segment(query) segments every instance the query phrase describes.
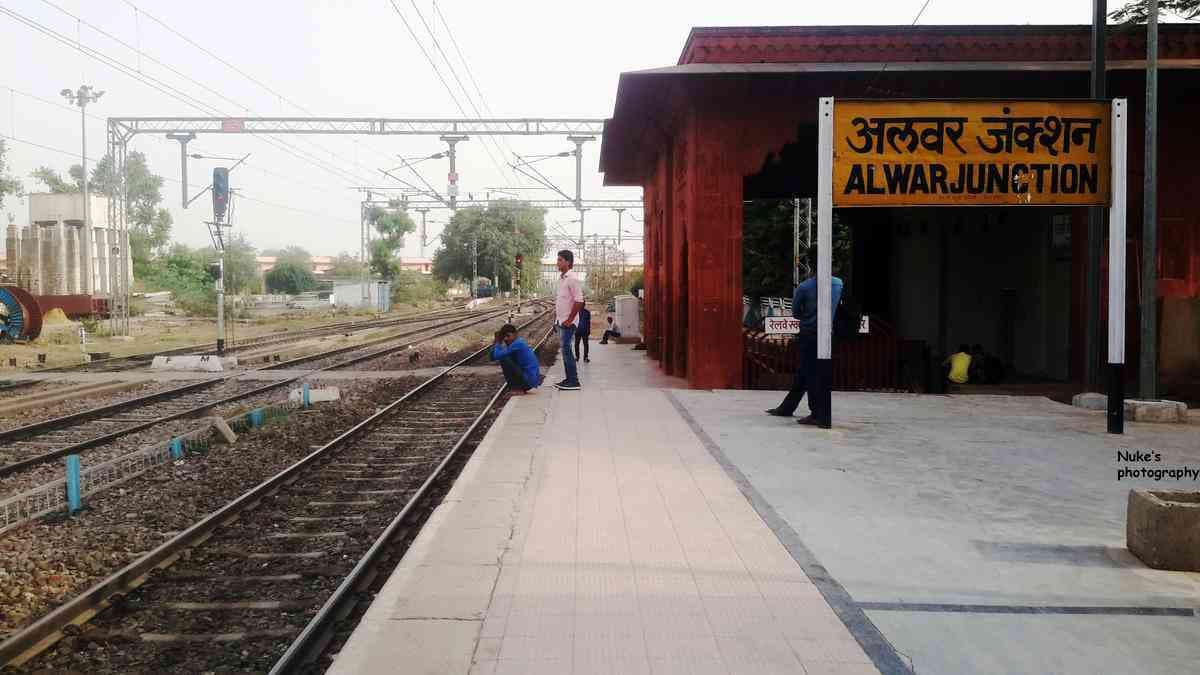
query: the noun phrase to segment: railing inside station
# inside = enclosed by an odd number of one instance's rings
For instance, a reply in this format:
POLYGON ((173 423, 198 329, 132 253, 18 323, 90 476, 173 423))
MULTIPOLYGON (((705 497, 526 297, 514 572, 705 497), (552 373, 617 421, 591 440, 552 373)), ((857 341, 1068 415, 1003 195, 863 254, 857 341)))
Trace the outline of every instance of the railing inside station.
MULTIPOLYGON (((925 342, 918 340, 906 340, 897 336, 892 326, 876 316, 870 316, 870 332, 852 337, 835 339, 833 345, 833 389, 838 390, 908 392, 929 391, 929 355, 925 342)), ((798 343, 789 335, 769 335, 760 330, 746 328, 743 332, 744 386, 748 389, 789 389, 800 358, 798 343)))

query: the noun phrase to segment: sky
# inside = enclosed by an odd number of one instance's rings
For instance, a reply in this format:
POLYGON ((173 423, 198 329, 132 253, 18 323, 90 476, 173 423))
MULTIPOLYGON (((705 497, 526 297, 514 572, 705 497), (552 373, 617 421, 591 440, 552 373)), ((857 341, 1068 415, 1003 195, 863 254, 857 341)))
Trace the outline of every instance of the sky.
MULTIPOLYGON (((1002 3, 967 0, 867 0, 840 3, 784 0, 609 2, 433 0, 45 0, 0 0, 0 136, 6 139, 12 173, 24 179, 27 191, 39 189, 28 173, 43 164, 64 172, 80 156, 80 111, 67 105, 58 92, 86 83, 105 92, 86 120, 89 159, 103 156, 107 116, 263 116, 476 117, 608 117, 612 112, 619 73, 675 64, 691 26, 887 24, 1090 24, 1091 0, 1011 0, 1002 3), (139 76, 128 75, 104 60, 122 63, 139 76)), ((236 205, 234 228, 261 249, 300 245, 316 256, 358 251, 361 186, 399 186, 379 171, 402 165, 398 157, 426 157, 445 149, 437 137, 200 135, 188 151, 214 157, 250 157, 230 178, 244 196, 236 205)), ((548 155, 574 147, 562 137, 474 138, 458 147, 459 195, 534 184, 506 168, 514 155, 548 155)), ((206 197, 182 210, 178 143, 160 136, 139 135, 129 148, 146 153, 151 169, 165 178, 164 203, 174 215, 173 239, 192 246, 207 245, 212 202, 206 197)), ((640 189, 604 187, 598 169, 599 141, 584 145, 582 188, 584 199, 640 199, 640 189)), ((574 158, 550 158, 536 165, 569 195, 574 189, 574 158)), ((586 236, 617 237, 617 213, 593 209, 586 216, 586 236)), ((641 261, 640 214, 624 215, 624 248, 632 261, 641 261)), ((574 210, 552 210, 546 215, 549 232, 579 233, 574 210)), ((447 165, 443 158, 418 164, 423 177, 444 193, 447 165)), ((209 183, 212 168, 229 161, 189 160, 189 182, 198 187, 209 183)), ((28 222, 27 202, 9 197, 3 208, 20 226, 28 222)), ((436 239, 423 252, 412 235, 401 255, 410 258, 433 255, 436 239)), ((429 212, 429 236, 435 237, 448 217, 446 210, 429 212)), ((548 200, 554 193, 521 190, 519 194, 548 200)))

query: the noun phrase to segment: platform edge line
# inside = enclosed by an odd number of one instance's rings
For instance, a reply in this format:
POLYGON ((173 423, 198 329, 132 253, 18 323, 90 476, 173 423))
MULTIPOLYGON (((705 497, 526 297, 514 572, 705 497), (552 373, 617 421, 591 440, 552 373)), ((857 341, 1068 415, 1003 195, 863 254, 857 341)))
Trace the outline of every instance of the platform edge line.
POLYGON ((809 578, 882 675, 915 675, 911 668, 848 592, 824 567, 791 526, 760 493, 695 419, 679 399, 670 390, 664 390, 666 396, 710 454, 725 471, 780 542, 809 578))

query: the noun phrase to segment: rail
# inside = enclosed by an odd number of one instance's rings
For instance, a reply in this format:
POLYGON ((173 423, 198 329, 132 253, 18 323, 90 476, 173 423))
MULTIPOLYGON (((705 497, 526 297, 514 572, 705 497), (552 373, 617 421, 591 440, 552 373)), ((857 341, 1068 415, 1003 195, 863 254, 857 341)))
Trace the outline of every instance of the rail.
MULTIPOLYGON (((429 490, 481 423, 508 386, 506 384, 499 387, 485 407, 434 470, 421 485, 338 587, 270 671, 271 675, 294 672, 305 663, 314 660, 318 656, 326 634, 340 618, 348 614, 347 604, 356 602, 356 590, 378 563, 388 547, 402 529, 412 513, 425 497, 429 490)), ((535 350, 540 350, 554 330, 550 329, 537 343, 535 350)), ((486 347, 459 363, 467 363, 491 348, 486 347)), ((531 325, 536 319, 525 324, 531 325)))
MULTIPOLYGON (((218 529, 237 520, 241 513, 262 503, 265 498, 299 479, 301 473, 366 432, 403 404, 486 352, 490 346, 479 350, 453 364, 337 437, 199 521, 25 628, 11 635, 0 644, 0 663, 10 667, 22 665, 61 639, 68 626, 82 624, 110 605, 114 597, 127 593, 141 585, 152 571, 172 564, 185 550, 206 540, 218 529)), ((348 576, 279 660, 272 672, 282 672, 312 645, 310 641, 334 616, 336 606, 347 598, 354 586, 348 576)), ((502 386, 450 452, 456 453, 503 391, 502 386)), ((407 515, 437 477, 433 475, 423 483, 401 512, 407 515)), ((525 328, 543 319, 547 312, 543 311, 520 327, 525 328)), ((377 538, 366 555, 378 555, 381 538, 377 538)), ((453 456, 449 456, 437 465, 434 473, 439 475, 453 456)), ((359 560, 351 574, 356 576, 368 567, 359 560)), ((395 533, 396 518, 383 532, 388 537, 395 533)))
MULTIPOLYGON (((150 420, 135 424, 24 459, 0 466, 0 478, 37 465, 107 443, 116 439, 157 425, 163 422, 197 415, 207 410, 285 386, 311 373, 298 375, 150 420)), ((125 401, 21 427, 0 433, 0 441, 20 440, 44 431, 56 430, 80 422, 95 420, 114 413, 174 398, 235 379, 237 376, 223 376, 125 401)), ((259 370, 280 369, 419 334, 429 332, 431 328, 423 328, 269 365, 259 370)), ((470 321, 462 323, 465 319, 452 319, 453 326, 424 339, 432 339, 492 319, 510 310, 506 307, 472 316, 470 321)), ((376 358, 404 349, 406 344, 377 351, 311 371, 319 372, 376 358)))

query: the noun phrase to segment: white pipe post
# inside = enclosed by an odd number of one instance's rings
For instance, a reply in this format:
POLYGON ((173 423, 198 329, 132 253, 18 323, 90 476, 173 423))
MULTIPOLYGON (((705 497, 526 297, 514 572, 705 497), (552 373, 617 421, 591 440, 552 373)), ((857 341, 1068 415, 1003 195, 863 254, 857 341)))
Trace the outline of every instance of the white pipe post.
POLYGON ((819 401, 810 401, 810 405, 819 402, 819 407, 814 412, 821 427, 828 428, 832 425, 831 396, 832 368, 831 354, 832 308, 831 282, 832 272, 832 212, 833 187, 832 180, 834 116, 835 101, 833 97, 821 97, 819 101, 819 112, 817 195, 818 209, 817 217, 818 249, 817 280, 817 385, 816 390, 819 401))
POLYGON ((1124 382, 1126 295, 1126 253, 1127 103, 1126 99, 1113 99, 1111 106, 1112 129, 1110 145, 1111 151, 1111 203, 1109 217, 1108 341, 1108 358, 1109 368, 1107 429, 1109 433, 1124 434, 1124 382))

